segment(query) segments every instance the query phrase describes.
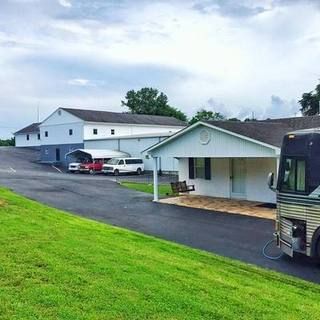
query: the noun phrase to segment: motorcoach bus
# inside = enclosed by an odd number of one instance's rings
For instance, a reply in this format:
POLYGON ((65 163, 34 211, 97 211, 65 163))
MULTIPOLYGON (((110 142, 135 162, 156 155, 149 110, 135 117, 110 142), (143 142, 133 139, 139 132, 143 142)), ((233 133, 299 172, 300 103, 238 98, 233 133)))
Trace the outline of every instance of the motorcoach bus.
POLYGON ((320 257, 320 129, 310 129, 292 132, 285 135, 282 145, 281 152, 277 183, 275 188, 273 187, 274 173, 269 173, 268 182, 270 188, 276 191, 277 195, 277 206, 276 229, 277 246, 286 254, 292 257, 295 252, 318 258, 320 257))

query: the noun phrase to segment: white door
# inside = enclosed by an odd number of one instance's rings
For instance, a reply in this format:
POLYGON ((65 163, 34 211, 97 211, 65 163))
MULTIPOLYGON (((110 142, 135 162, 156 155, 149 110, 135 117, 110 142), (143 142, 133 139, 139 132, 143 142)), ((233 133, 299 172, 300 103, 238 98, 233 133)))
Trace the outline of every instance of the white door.
POLYGON ((231 160, 231 198, 237 198, 242 199, 246 198, 246 163, 245 159, 241 158, 236 158, 231 160))

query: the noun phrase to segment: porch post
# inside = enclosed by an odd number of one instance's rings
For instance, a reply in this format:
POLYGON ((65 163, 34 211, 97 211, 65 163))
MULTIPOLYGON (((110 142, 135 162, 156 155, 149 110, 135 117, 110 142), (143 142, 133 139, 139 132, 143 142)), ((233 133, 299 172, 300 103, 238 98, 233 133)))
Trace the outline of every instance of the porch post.
POLYGON ((156 202, 159 200, 158 191, 158 158, 156 157, 153 158, 154 163, 153 170, 153 175, 154 193, 154 197, 153 201, 156 202))

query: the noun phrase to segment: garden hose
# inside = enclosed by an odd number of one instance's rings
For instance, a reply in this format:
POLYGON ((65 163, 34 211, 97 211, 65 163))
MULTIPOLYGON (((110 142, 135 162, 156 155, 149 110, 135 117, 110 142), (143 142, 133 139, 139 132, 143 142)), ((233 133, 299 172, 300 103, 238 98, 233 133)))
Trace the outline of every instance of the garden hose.
POLYGON ((262 252, 263 256, 271 260, 276 260, 280 259, 283 255, 285 253, 281 252, 280 253, 280 254, 276 256, 271 256, 266 253, 267 248, 273 243, 277 241, 276 240, 275 238, 270 240, 264 245, 264 246, 262 250, 262 252))

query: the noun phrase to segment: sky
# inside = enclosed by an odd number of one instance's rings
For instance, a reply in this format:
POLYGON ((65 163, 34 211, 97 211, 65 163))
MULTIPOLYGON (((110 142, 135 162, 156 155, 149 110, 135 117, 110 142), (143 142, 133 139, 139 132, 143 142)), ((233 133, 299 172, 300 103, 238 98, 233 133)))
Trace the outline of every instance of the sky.
POLYGON ((144 87, 154 87, 168 95, 169 104, 192 116, 198 109, 203 108, 222 113, 228 117, 245 118, 254 114, 257 118, 294 116, 299 114, 298 101, 303 92, 308 92, 315 88, 320 77, 320 0, 153 0, 0 0, 0 137, 8 137, 15 131, 37 120, 37 107, 42 120, 58 107, 75 107, 123 112, 127 110, 120 105, 127 91, 144 87))

